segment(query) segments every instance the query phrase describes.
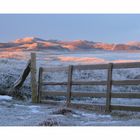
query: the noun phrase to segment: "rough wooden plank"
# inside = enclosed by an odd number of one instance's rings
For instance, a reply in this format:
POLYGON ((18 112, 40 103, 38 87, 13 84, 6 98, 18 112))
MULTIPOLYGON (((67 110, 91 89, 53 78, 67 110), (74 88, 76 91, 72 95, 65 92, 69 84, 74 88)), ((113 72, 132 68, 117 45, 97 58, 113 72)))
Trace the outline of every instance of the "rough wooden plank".
MULTIPOLYGON (((140 85, 140 80, 112 80, 112 85, 140 85)), ((72 85, 106 85, 107 83, 107 81, 72 81, 72 85)), ((46 85, 67 85, 67 82, 44 82, 41 84, 46 85)))
POLYGON ((135 105, 130 106, 118 105, 111 105, 111 110, 120 110, 124 111, 122 110, 127 111, 140 111, 140 106, 133 106, 135 105))
POLYGON ((72 97, 90 97, 97 98, 106 97, 106 94, 104 93, 88 93, 76 92, 72 92, 72 97))
POLYGON ((42 85, 46 86, 44 85, 67 85, 67 82, 44 82, 43 80, 42 85))
POLYGON ((113 79, 112 84, 115 85, 140 85, 140 80, 120 80, 114 81, 113 79))
POLYGON ((49 96, 66 96, 67 95, 66 92, 56 91, 42 91, 42 97, 49 96))
POLYGON ((68 79, 67 92, 67 103, 66 101, 67 106, 69 106, 71 99, 71 93, 72 79, 73 67, 74 66, 70 65, 68 71, 68 79))
MULTIPOLYGON (((72 81, 72 85, 106 85, 107 83, 107 81, 72 81)), ((41 84, 46 85, 66 85, 69 83, 67 82, 44 82, 41 84)))
POLYGON ((38 102, 41 102, 42 88, 42 78, 43 68, 41 66, 39 69, 38 82, 38 102))
MULTIPOLYGON (((108 64, 98 64, 94 65, 76 65, 72 68, 75 70, 78 69, 79 70, 83 70, 98 69, 108 69, 108 64)), ((113 63, 113 69, 117 69, 128 68, 140 68, 140 62, 133 62, 131 63, 113 63)))
MULTIPOLYGON (((86 93, 82 92, 84 93, 80 92, 72 92, 72 97, 88 97, 101 98, 101 97, 104 98, 106 97, 106 94, 104 93, 86 93)), ((111 93, 111 97, 114 98, 131 98, 132 100, 132 98, 136 99, 140 99, 140 93, 111 93)))
POLYGON ((31 82, 32 96, 32 102, 35 103, 37 102, 37 86, 36 73, 36 54, 35 53, 31 53, 31 82))
POLYGON ((109 112, 112 110, 110 110, 111 98, 112 82, 112 70, 113 64, 111 63, 107 64, 109 65, 108 70, 108 74, 107 83, 107 87, 106 100, 106 110, 104 111, 109 112))
POLYGON ((129 63, 114 63, 113 65, 113 69, 117 69, 128 68, 140 68, 140 62, 133 62, 129 63))
POLYGON ((75 65, 73 66, 73 70, 86 70, 99 69, 108 69, 108 64, 98 64, 94 65, 75 65))
POLYGON ((107 81, 74 81, 73 80, 72 85, 106 85, 107 83, 107 81))
POLYGON ((58 67, 47 67, 49 68, 45 67, 45 69, 43 66, 43 72, 55 72, 64 71, 68 71, 68 67, 65 67, 62 66, 58 67))
MULTIPOLYGON (((106 93, 93 93, 79 92, 71 92, 73 98, 74 97, 86 97, 101 98, 106 98, 106 93)), ((140 93, 111 93, 111 97, 114 98, 129 98, 134 99, 132 98, 136 99, 140 99, 140 93)), ((57 92, 52 91, 48 92, 49 91, 42 91, 42 94, 46 96, 46 95, 53 96, 66 96, 66 92, 60 91, 55 91, 57 92)))
POLYGON ((133 99, 131 98, 140 99, 140 93, 113 93, 111 94, 112 98, 130 98, 133 99))

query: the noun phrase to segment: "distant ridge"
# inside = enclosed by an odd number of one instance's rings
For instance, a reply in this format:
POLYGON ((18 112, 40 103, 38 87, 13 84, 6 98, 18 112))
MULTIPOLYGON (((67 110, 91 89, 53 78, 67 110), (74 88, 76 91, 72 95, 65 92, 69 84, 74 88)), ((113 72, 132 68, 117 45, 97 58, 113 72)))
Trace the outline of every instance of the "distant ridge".
POLYGON ((9 51, 11 50, 20 51, 37 50, 53 50, 66 51, 70 51, 87 50, 102 50, 115 51, 136 50, 140 50, 140 42, 138 42, 132 41, 127 43, 121 44, 112 44, 100 42, 96 42, 84 40, 65 41, 53 40, 45 40, 40 38, 34 37, 24 37, 26 38, 17 39, 13 41, 5 43, 0 43, 0 50, 5 50, 9 51))

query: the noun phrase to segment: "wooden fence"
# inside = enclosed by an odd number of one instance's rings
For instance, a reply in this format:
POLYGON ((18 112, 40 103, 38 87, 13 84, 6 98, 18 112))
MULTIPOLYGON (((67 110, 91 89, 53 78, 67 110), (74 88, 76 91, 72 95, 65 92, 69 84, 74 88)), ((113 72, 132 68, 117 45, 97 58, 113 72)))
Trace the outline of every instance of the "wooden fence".
MULTIPOLYGON (((112 80, 112 71, 115 69, 137 68, 140 68, 140 62, 136 62, 134 63, 117 63, 113 64, 113 63, 106 64, 86 65, 71 65, 67 67, 59 67, 47 68, 41 67, 39 68, 38 81, 38 91, 37 91, 35 83, 36 79, 33 78, 34 76, 35 78, 35 74, 31 74, 32 78, 32 82, 33 100, 35 102, 41 102, 42 98, 45 96, 65 96, 68 98, 67 99, 66 103, 68 107, 71 103, 71 98, 74 97, 89 97, 100 98, 104 98, 106 99, 105 110, 107 112, 109 112, 113 110, 121 110, 136 111, 140 111, 140 106, 138 106, 114 105, 111 104, 111 99, 114 98, 121 98, 136 99, 140 99, 140 93, 115 93, 112 92, 112 86, 115 85, 140 85, 140 79, 138 80, 112 80), (103 81, 74 81, 73 78, 73 71, 76 70, 107 70, 107 80, 103 81), (106 93, 92 93, 76 92, 72 92, 72 85, 102 85, 107 86, 107 88, 106 93), (67 76, 67 82, 52 82, 44 81, 43 78, 43 74, 48 72, 61 71, 63 70, 63 71, 67 71, 68 75, 67 76), (67 92, 63 92, 59 91, 55 92, 51 92, 43 90, 43 86, 45 86, 46 85, 66 85, 67 87, 67 92), (36 99, 33 98, 36 96, 36 99), (36 94, 36 95, 34 94, 35 92, 36 94)), ((31 72, 34 73, 35 71, 35 69, 31 69, 31 72)), ((34 63, 33 63, 34 65, 36 64, 34 63)))

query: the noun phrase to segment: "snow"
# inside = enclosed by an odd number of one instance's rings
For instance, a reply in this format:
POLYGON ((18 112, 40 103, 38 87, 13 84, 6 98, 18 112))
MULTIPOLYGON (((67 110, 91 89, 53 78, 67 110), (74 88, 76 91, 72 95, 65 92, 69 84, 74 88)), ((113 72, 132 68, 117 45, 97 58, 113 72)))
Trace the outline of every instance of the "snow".
MULTIPOLYGON (((37 54, 37 66, 39 67, 41 66, 46 67, 63 66, 67 66, 70 64, 74 64, 72 65, 79 64, 95 64, 94 60, 94 58, 96 58, 95 60, 103 60, 105 63, 115 61, 131 61, 139 61, 140 57, 139 53, 119 52, 112 52, 96 51, 82 52, 84 51, 78 52, 71 52, 67 53, 56 51, 47 51, 42 52, 38 51, 37 54), (61 61, 60 58, 64 58, 62 59, 66 61, 61 61), (70 57, 70 62, 69 60, 70 57), (88 61, 91 60, 90 62, 88 61)), ((7 53, 15 55, 9 58, 1 58, 0 61, 0 68, 1 66, 0 73, 0 91, 7 90, 9 90, 11 86, 12 87, 14 83, 18 78, 26 65, 27 61, 30 57, 30 52, 17 52, 11 53, 13 52, 7 52, 7 53), (18 57, 14 54, 18 53, 18 57), (20 58, 21 56, 22 60, 18 58, 20 58), (24 59, 23 57, 24 54, 24 59)), ((107 71, 105 70, 96 70, 76 71, 76 69, 73 73, 74 80, 93 80, 91 81, 98 80, 106 80, 107 76, 107 71)), ((114 70, 113 71, 113 80, 120 80, 139 79, 140 77, 139 68, 136 69, 114 70)), ((44 78, 49 81, 66 81, 67 79, 67 72, 63 71, 59 72, 52 72, 47 72, 44 78)), ((73 86, 72 89, 74 91, 86 91, 105 92, 107 87, 103 86, 73 86)), ((140 87, 138 86, 113 86, 113 91, 115 92, 120 91, 122 92, 127 91, 139 91, 140 87)), ((30 77, 29 75, 27 79, 24 84, 24 85, 21 90, 22 93, 30 94, 31 93, 30 82, 30 77)), ((49 86, 46 88, 50 91, 56 89, 54 90, 66 91, 66 86, 49 86)), ((96 63, 100 62, 97 61, 96 63)))
POLYGON ((29 106, 29 110, 30 109, 32 113, 38 113, 39 112, 38 108, 40 107, 38 106, 31 105, 33 106, 29 106))
POLYGON ((1 96, 0 94, 0 101, 4 100, 11 101, 12 99, 12 97, 8 96, 4 95, 6 96, 1 96))
POLYGON ((10 101, 5 102, 5 104, 0 104, 0 115, 1 113, 0 120, 0 126, 39 126, 39 124, 45 121, 49 121, 52 120, 52 122, 58 122, 56 123, 60 125, 58 126, 125 126, 140 126, 140 112, 136 112, 116 111, 111 112, 113 113, 107 114, 103 112, 99 112, 92 110, 85 109, 79 108, 80 109, 74 108, 69 108, 69 110, 73 110, 70 112, 65 114, 57 113, 60 110, 64 108, 64 103, 59 103, 55 105, 51 104, 36 104, 36 105, 29 103, 21 101, 12 100, 12 102, 10 101))
MULTIPOLYGON (((17 125, 34 126, 38 126, 42 122, 50 118, 54 120, 59 122, 59 125, 79 126, 100 125, 133 125, 140 126, 140 112, 119 112, 115 111, 110 114, 100 113, 93 111, 72 108, 73 112, 76 112, 69 115, 57 114, 53 114, 53 112, 64 106, 64 98, 61 99, 60 104, 56 105, 46 104, 48 105, 42 104, 34 105, 29 102, 21 102, 15 101, 12 97, 8 96, 0 96, 0 121, 0 125, 3 126, 11 125, 13 126, 17 125)), ((88 64, 90 60, 90 64, 95 64, 95 60, 103 60, 104 63, 119 61, 139 61, 140 57, 139 53, 113 52, 90 52, 77 52, 69 53, 55 52, 50 51, 46 52, 37 52, 37 67, 44 66, 48 67, 61 66, 67 66, 70 64, 76 65, 79 64, 88 64)), ((30 57, 29 52, 23 52, 21 53, 18 52, 14 53, 9 53, 10 58, 0 58, 0 92, 5 90, 9 90, 20 75, 22 70, 26 65, 27 61, 30 57)), ((92 80, 90 81, 99 80, 106 80, 107 76, 106 77, 107 70, 88 70, 86 71, 74 71, 74 80, 92 80)), ((113 80, 139 79, 140 79, 140 69, 136 68, 138 69, 113 70, 113 80)), ((45 80, 52 81, 67 81, 67 72, 62 71, 60 72, 47 72, 45 76, 45 80)), ((103 92, 107 91, 105 86, 73 86, 72 89, 74 91, 103 92)), ((75 103, 96 104, 97 103, 105 104, 105 100, 101 98, 102 99, 92 98, 84 98, 82 99, 73 99, 72 102, 75 103)), ((116 92, 120 91, 121 92, 135 91, 139 92, 140 88, 138 84, 138 86, 113 86, 113 91, 116 92)), ((139 99, 113 99, 112 103, 117 104, 115 103, 123 104, 128 105, 126 104, 140 105, 139 99)), ((30 83, 30 75, 25 82, 21 90, 22 93, 31 94, 30 83)), ((66 86, 48 86, 47 90, 51 91, 53 90, 58 91, 56 90, 66 91, 66 86)), ((101 61, 97 61, 97 63, 101 61)))

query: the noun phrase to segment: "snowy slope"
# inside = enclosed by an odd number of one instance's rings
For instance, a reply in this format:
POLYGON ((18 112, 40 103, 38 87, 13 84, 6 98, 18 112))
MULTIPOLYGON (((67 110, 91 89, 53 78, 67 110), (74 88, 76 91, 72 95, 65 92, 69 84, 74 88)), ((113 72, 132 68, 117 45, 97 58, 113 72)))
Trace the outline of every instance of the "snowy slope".
POLYGON ((36 50, 34 51, 41 50, 45 50, 70 51, 88 50, 99 50, 116 51, 122 51, 127 50, 131 51, 136 50, 140 50, 140 42, 130 42, 122 44, 112 44, 101 42, 96 42, 84 40, 65 41, 53 40, 46 40, 34 37, 27 37, 25 38, 17 39, 17 40, 6 43, 0 43, 0 51, 21 51, 36 50))

